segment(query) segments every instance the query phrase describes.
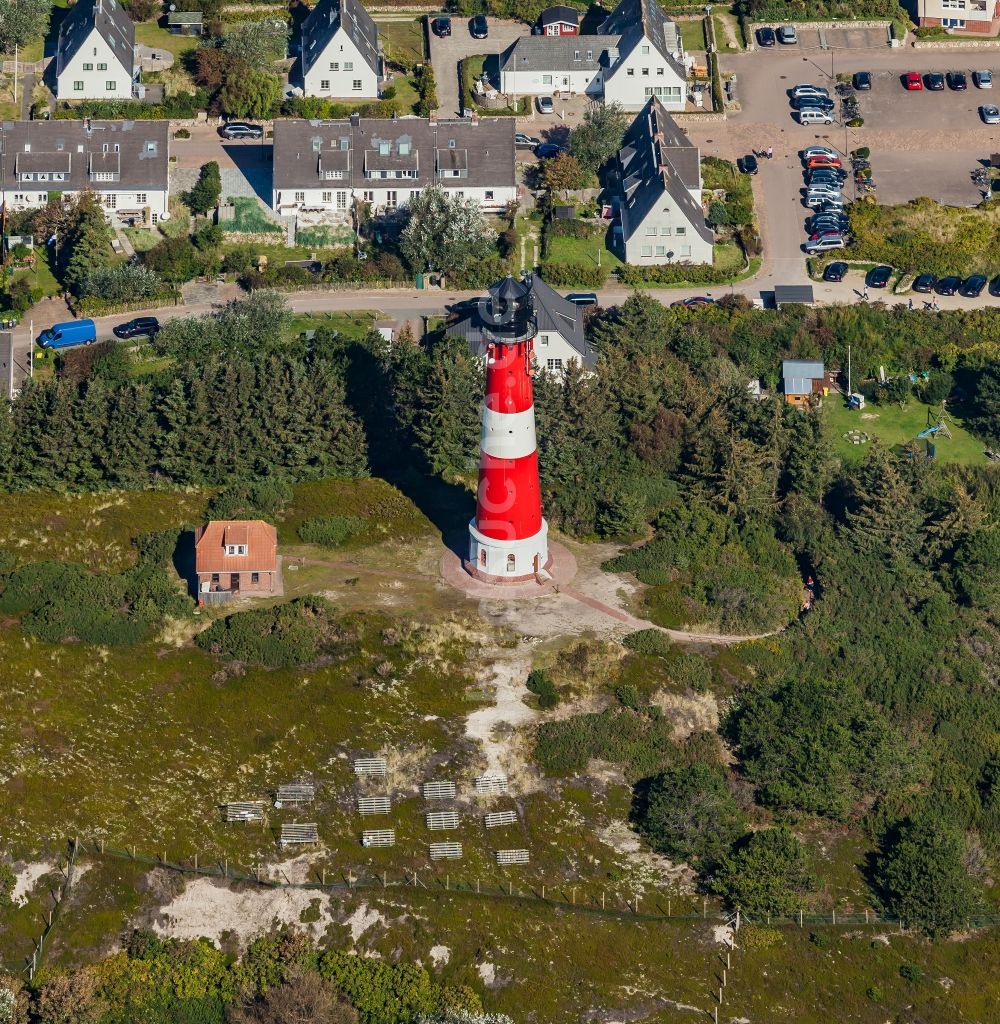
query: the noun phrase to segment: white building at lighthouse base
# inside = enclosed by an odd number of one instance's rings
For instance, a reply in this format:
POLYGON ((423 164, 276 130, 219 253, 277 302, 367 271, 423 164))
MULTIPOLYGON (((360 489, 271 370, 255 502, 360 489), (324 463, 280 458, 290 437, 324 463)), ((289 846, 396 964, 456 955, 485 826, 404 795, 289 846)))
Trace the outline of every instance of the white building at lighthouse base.
POLYGON ((513 540, 501 540, 486 536, 478 530, 474 518, 469 525, 469 556, 464 568, 475 578, 498 585, 521 583, 537 579, 548 581, 552 561, 548 548, 548 524, 543 518, 540 530, 529 538, 513 540))

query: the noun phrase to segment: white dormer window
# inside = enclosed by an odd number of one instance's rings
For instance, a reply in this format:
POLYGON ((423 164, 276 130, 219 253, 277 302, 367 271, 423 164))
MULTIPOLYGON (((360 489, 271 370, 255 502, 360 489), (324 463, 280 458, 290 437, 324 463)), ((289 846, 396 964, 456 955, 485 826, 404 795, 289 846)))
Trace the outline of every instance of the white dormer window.
POLYGON ((227 555, 236 555, 236 545, 227 545, 227 555))
POLYGON ((406 156, 410 154, 410 143, 407 141, 401 141, 398 145, 398 152, 400 156, 406 156))
POLYGON ((31 144, 26 142, 24 145, 24 152, 26 153, 30 153, 31 151, 31 144))

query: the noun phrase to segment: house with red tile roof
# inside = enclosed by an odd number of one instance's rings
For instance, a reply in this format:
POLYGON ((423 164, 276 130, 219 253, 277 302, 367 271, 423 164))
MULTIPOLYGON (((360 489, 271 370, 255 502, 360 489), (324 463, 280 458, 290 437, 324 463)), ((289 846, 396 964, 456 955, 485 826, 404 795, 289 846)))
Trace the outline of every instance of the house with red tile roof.
POLYGON ((198 528, 195 534, 195 565, 199 605, 220 603, 242 596, 280 596, 283 592, 275 527, 260 520, 242 521, 211 521, 206 525, 198 528))

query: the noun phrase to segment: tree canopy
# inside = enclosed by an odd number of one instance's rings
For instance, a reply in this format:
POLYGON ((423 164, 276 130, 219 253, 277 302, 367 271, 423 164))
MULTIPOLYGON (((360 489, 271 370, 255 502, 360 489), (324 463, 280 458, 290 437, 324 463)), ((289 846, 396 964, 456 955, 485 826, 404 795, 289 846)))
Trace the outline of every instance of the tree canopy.
POLYGON ((497 235, 494 229, 485 222, 477 201, 450 193, 442 187, 436 185, 424 189, 407 203, 405 213, 406 221, 400 239, 400 249, 404 257, 415 271, 434 270, 455 270, 461 272, 475 262, 486 260, 493 254, 497 235))

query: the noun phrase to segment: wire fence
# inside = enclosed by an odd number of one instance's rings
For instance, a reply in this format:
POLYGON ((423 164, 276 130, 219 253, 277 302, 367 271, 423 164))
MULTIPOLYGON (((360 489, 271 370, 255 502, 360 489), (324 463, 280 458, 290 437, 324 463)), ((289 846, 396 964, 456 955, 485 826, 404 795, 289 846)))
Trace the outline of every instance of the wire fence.
MULTIPOLYGON (((101 840, 73 843, 80 856, 118 859, 189 875, 247 883, 263 888, 348 893, 355 890, 393 890, 395 895, 451 894, 456 896, 559 908, 576 913, 609 918, 648 921, 708 921, 730 923, 735 911, 708 897, 662 892, 636 894, 630 899, 613 890, 603 889, 597 894, 589 884, 557 883, 500 883, 495 880, 470 879, 448 872, 415 869, 398 875, 344 873, 315 869, 315 878, 301 882, 266 876, 259 866, 247 868, 224 860, 201 864, 195 856, 190 862, 169 860, 165 854, 151 856, 132 850, 110 847, 101 840)), ((823 909, 803 906, 792 914, 742 913, 743 922, 781 928, 860 926, 891 926, 905 931, 907 921, 866 908, 823 909)), ((984 913, 970 916, 966 923, 970 929, 1000 925, 1000 915, 984 913)))

